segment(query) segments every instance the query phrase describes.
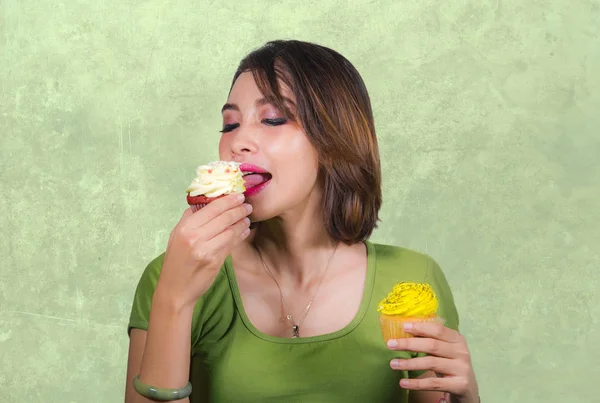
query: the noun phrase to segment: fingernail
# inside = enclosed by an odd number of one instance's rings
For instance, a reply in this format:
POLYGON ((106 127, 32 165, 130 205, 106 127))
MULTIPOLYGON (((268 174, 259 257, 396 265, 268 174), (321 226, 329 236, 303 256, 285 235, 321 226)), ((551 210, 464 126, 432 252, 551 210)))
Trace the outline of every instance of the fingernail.
POLYGON ((399 365, 399 361, 397 360, 392 360, 390 364, 393 369, 398 369, 399 365))
POLYGON ((388 348, 396 348, 398 346, 398 342, 396 340, 392 339, 393 340, 389 340, 387 343, 388 348))
POLYGON ((411 323, 404 323, 403 325, 403 329, 406 330, 412 330, 413 328, 413 324, 411 323))
POLYGON ((238 201, 244 201, 245 199, 245 195, 242 193, 236 195, 238 196, 236 197, 238 201))
POLYGON ((407 387, 409 383, 410 382, 406 379, 401 379, 400 384, 400 386, 405 387, 407 387))
POLYGON ((250 223, 250 219, 247 217, 246 218, 245 216, 244 221, 248 226, 250 223))
POLYGON ((241 236, 243 237, 247 236, 250 232, 250 230, 251 229, 247 228, 242 232, 241 236))
POLYGON ((248 204, 245 204, 245 207, 246 209, 249 213, 252 212, 252 205, 248 204))

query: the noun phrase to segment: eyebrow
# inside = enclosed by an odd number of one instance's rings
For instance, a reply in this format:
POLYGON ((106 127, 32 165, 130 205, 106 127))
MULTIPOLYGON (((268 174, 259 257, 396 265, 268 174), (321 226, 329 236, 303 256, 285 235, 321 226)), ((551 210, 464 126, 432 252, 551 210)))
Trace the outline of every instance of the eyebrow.
MULTIPOLYGON (((255 106, 258 107, 263 106, 269 104, 275 104, 275 97, 265 97, 259 99, 255 101, 255 106)), ((239 112, 240 110, 237 104, 229 103, 225 103, 221 110, 221 114, 222 113, 227 110, 233 110, 239 112)), ((295 108, 295 103, 290 99, 286 97, 282 97, 284 102, 288 103, 295 108)))

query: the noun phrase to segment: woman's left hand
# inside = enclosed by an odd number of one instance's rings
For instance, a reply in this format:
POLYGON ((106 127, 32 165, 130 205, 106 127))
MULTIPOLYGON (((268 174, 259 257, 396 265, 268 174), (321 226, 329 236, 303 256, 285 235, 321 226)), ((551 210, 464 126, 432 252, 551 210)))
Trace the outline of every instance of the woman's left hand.
POLYGON ((437 323, 416 322, 404 324, 404 330, 417 337, 390 340, 387 345, 390 350, 420 352, 427 353, 427 356, 408 359, 395 359, 390 362, 392 368, 398 370, 416 371, 423 370, 435 372, 437 376, 433 377, 401 380, 400 386, 409 390, 442 391, 450 394, 453 402, 468 403, 479 403, 478 387, 472 365, 469 351, 464 336, 454 330, 437 323))

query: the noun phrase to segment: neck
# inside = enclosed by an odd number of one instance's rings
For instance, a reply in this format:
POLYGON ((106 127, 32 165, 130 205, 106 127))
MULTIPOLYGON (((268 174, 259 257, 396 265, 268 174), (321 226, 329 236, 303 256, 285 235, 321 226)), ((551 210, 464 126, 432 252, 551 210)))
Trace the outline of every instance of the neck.
POLYGON ((337 244, 328 234, 320 217, 306 217, 292 221, 286 219, 282 217, 277 217, 258 224, 253 237, 254 247, 258 249, 270 271, 284 283, 293 283, 297 286, 304 286, 314 281, 318 281, 318 277, 322 274, 337 244))

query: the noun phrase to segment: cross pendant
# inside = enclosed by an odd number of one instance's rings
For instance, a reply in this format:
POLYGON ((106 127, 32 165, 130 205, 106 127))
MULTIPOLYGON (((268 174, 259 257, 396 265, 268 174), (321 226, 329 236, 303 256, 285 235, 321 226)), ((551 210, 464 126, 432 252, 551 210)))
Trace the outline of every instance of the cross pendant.
POLYGON ((293 325, 292 328, 292 338, 299 338, 299 326, 297 325, 293 325))

